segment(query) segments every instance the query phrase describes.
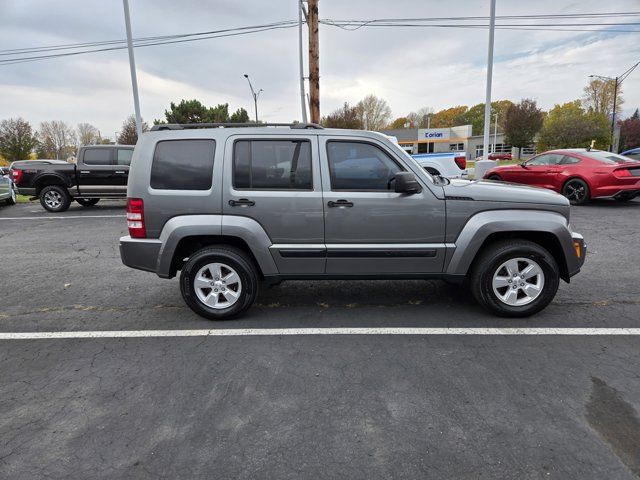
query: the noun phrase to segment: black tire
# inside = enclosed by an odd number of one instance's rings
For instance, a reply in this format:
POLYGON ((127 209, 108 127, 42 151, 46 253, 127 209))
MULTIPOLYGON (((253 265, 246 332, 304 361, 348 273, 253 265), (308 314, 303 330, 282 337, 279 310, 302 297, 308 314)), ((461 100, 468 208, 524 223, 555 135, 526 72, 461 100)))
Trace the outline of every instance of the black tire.
POLYGON ((49 212, 64 212, 69 208, 72 199, 66 188, 56 185, 51 185, 43 188, 40 192, 39 196, 42 207, 49 212))
POLYGON ((511 240, 493 243, 487 246, 474 263, 469 280, 470 287, 473 295, 479 304, 493 314, 504 317, 526 317, 534 314, 545 308, 554 298, 558 288, 560 275, 558 265, 554 257, 544 248, 533 242, 525 240, 511 240), (519 306, 509 305, 500 300, 494 291, 492 283, 494 275, 505 261, 516 258, 531 259, 537 263, 544 274, 542 290, 536 298, 528 304, 519 306))
POLYGON ((212 320, 224 320, 238 317, 252 305, 256 297, 258 286, 258 272, 249 256, 237 248, 224 245, 217 245, 204 248, 194 253, 189 259, 182 269, 180 280, 181 293, 185 302, 194 312, 203 317, 212 320), (232 305, 226 308, 213 308, 205 304, 198 296, 194 283, 196 276, 201 269, 211 263, 221 263, 230 267, 240 276, 241 288, 239 297, 232 305))
POLYGON ((95 205, 98 203, 100 199, 96 198, 85 199, 81 198, 76 198, 75 201, 84 207, 90 207, 95 205))
POLYGON ((498 181, 502 181, 502 179, 499 175, 495 174, 493 174, 486 178, 489 180, 498 181))
POLYGON ((16 193, 12 186, 10 188, 10 197, 5 201, 6 205, 11 206, 15 205, 17 203, 16 200, 16 193))
POLYGON ((573 178, 568 180, 563 186, 562 193, 569 200, 572 205, 582 205, 587 204, 590 200, 590 191, 587 183, 582 180, 577 178, 573 178))

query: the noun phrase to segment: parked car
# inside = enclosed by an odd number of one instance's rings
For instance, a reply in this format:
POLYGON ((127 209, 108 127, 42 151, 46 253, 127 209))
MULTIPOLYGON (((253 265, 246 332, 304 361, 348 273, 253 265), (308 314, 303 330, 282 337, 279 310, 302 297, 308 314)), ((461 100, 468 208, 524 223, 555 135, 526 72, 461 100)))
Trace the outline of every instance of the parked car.
POLYGON ((16 201, 16 194, 11 175, 9 167, 0 167, 0 202, 3 202, 8 205, 15 205, 16 201))
POLYGON ((621 155, 625 156, 633 160, 638 161, 640 162, 640 148, 636 148, 634 149, 628 150, 621 153, 621 155))
POLYGON ((415 154, 411 156, 431 175, 436 175, 448 178, 467 178, 468 174, 466 158, 466 152, 452 151, 450 152, 437 153, 415 154))
POLYGON ((135 149, 128 186, 127 213, 129 235, 119 239, 122 262, 129 267, 156 273, 160 278, 173 278, 180 270, 180 289, 186 304, 198 314, 214 320, 241 315, 255 300, 259 279, 271 283, 299 279, 445 279, 452 282, 468 281, 478 303, 497 315, 520 317, 542 310, 554 297, 561 279, 568 281, 582 267, 586 252, 582 235, 572 232, 569 223, 570 208, 567 198, 543 189, 497 183, 432 177, 413 158, 382 134, 357 130, 325 129, 313 124, 297 124, 276 128, 269 124, 249 125, 244 128, 218 128, 225 124, 158 125, 143 135, 135 149))
POLYGON ((20 194, 38 197, 44 209, 51 212, 61 212, 67 210, 73 200, 84 206, 94 206, 101 198, 125 198, 128 174, 134 147, 126 145, 92 145, 79 148, 76 164, 55 160, 31 160, 15 162, 11 165, 14 182, 20 194))
POLYGON ((562 194, 569 199, 572 204, 578 205, 587 203, 591 198, 613 198, 618 201, 628 201, 640 195, 640 163, 630 158, 604 151, 588 149, 564 149, 545 152, 519 164, 495 167, 487 171, 483 178, 525 184, 550 189, 562 194))
POLYGON ((491 160, 512 160, 512 155, 511 153, 501 152, 503 153, 497 152, 493 152, 495 153, 490 153, 488 157, 490 161, 491 160))

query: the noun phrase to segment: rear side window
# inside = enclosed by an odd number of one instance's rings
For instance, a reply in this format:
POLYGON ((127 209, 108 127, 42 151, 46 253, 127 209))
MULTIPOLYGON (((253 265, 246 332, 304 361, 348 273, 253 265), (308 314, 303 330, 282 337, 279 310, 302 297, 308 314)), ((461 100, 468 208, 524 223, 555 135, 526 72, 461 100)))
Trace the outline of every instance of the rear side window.
POLYGON ((339 141, 332 141, 327 143, 327 150, 332 190, 375 190, 386 191, 390 190, 390 184, 396 173, 403 170, 394 160, 381 149, 371 144, 366 143, 339 141))
POLYGON ((130 165, 132 156, 133 154, 133 150, 129 149, 118 149, 117 152, 117 165, 130 165))
POLYGON ((83 162, 88 165, 111 165, 111 154, 112 150, 105 148, 89 148, 84 150, 83 162))
POLYGON ((215 141, 207 139, 194 139, 192 140, 173 140, 161 141, 157 143, 152 164, 150 186, 155 189, 178 190, 206 190, 211 189, 215 147, 215 141))
POLYGON ((303 140, 239 140, 234 143, 233 168, 233 182, 234 188, 241 189, 308 190, 312 190, 311 157, 311 146, 309 141, 303 140))

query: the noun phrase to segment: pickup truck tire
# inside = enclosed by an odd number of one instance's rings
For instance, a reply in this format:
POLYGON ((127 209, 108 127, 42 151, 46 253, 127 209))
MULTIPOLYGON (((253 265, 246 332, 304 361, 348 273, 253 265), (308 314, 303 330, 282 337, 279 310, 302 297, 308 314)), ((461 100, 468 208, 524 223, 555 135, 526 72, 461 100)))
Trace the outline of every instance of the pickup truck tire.
POLYGON ((204 248, 192 254, 182 269, 180 280, 181 293, 185 302, 196 314, 211 320, 220 320, 229 319, 239 316, 253 304, 257 293, 258 285, 258 275, 251 259, 244 252, 234 247, 222 245, 204 248))
POLYGON ((85 207, 88 207, 96 205, 99 201, 101 199, 95 198, 86 199, 80 198, 76 198, 75 201, 81 205, 85 207))
POLYGON ((486 247, 475 262, 469 279, 472 293, 479 304, 489 311, 499 316, 508 317, 524 317, 532 315, 543 309, 553 300, 559 285, 560 272, 555 258, 545 249, 536 243, 525 240, 510 240, 494 243, 486 247))
POLYGON ((56 185, 49 185, 42 189, 39 196, 42 207, 46 210, 52 212, 64 212, 69 208, 72 199, 66 188, 56 185))

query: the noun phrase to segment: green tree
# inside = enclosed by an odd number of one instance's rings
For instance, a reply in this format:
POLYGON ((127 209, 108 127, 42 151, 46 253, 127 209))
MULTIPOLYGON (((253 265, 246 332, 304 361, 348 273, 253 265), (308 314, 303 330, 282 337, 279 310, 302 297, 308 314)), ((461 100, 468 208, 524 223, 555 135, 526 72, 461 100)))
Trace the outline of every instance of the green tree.
MULTIPOLYGON (((472 107, 464 114, 461 124, 471 124, 473 135, 481 135, 484 130, 484 115, 485 105, 483 102, 472 107)), ((491 128, 493 131, 493 123, 495 119, 496 112, 498 115, 498 130, 503 132, 506 124, 506 112, 513 103, 509 100, 499 100, 491 103, 491 128)))
POLYGON ((520 157, 521 149, 532 144, 535 136, 543 125, 544 113, 537 106, 536 101, 531 99, 523 99, 517 104, 511 105, 508 109, 505 116, 506 121, 504 130, 505 134, 506 143, 518 148, 518 160, 520 157))
POLYGON ((248 113, 244 108, 240 108, 230 116, 229 121, 233 123, 247 123, 250 121, 248 113))
POLYGON ((582 107, 580 99, 560 105, 555 105, 545 118, 538 139, 538 150, 544 150, 560 148, 588 147, 594 139, 596 148, 606 148, 609 144, 609 121, 604 114, 586 110, 582 107))
MULTIPOLYGON (((130 115, 130 116, 126 118, 122 125, 121 130, 117 137, 117 143, 123 145, 136 145, 138 138, 136 124, 136 120, 134 115, 130 115)), ((144 133, 149 130, 148 124, 146 122, 142 122, 142 129, 144 133)))
POLYGON ((27 159, 32 150, 37 146, 37 137, 30 124, 21 118, 11 118, 0 121, 0 154, 8 161, 13 161, 21 159, 27 159))
POLYGON ((188 100, 182 99, 178 105, 171 101, 169 110, 165 110, 165 121, 158 120, 154 120, 154 124, 167 123, 177 123, 181 124, 194 123, 225 123, 229 122, 240 123, 246 123, 250 121, 248 113, 244 108, 240 108, 230 116, 229 113, 229 103, 219 104, 214 107, 207 107, 196 99, 188 100))
POLYGON ((430 124, 432 128, 448 128, 464 124, 466 114, 468 110, 468 106, 457 106, 438 111, 432 116, 430 124))
POLYGON ((321 123, 324 127, 331 128, 356 129, 362 129, 362 124, 358 114, 357 107, 349 105, 346 101, 343 106, 322 118, 321 123))

